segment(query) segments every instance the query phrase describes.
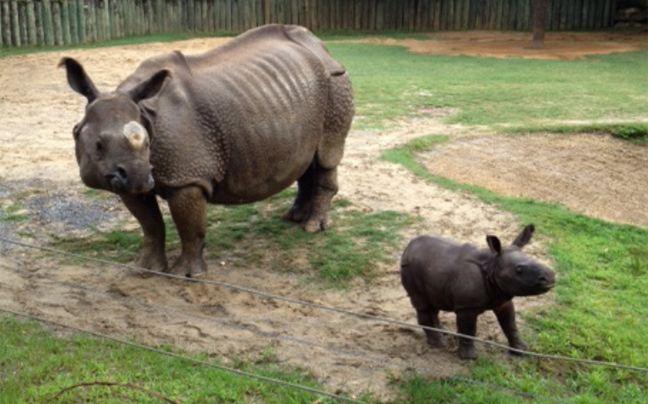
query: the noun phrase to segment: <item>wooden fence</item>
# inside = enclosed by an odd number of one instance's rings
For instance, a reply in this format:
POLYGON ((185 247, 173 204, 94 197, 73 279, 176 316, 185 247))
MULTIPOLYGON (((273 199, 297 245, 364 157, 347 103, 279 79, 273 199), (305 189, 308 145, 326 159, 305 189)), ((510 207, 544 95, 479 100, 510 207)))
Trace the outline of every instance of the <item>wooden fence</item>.
MULTIPOLYGON (((533 0, 0 0, 0 46, 20 47, 27 46, 79 44, 147 34, 197 31, 203 32, 224 31, 238 32, 270 22, 300 24, 314 30, 344 30, 367 31, 389 30, 400 31, 479 30, 531 30, 533 0)), ((610 27, 613 23, 616 0, 547 0, 547 30, 592 30, 610 27)))

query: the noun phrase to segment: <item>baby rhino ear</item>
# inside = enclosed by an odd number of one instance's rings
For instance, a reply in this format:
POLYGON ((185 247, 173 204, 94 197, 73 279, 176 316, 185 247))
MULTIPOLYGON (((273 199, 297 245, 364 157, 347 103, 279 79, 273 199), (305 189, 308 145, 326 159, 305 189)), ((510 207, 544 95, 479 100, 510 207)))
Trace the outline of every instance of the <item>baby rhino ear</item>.
POLYGON ((501 243, 498 237, 490 235, 486 236, 486 240, 490 249, 490 251, 494 254, 499 255, 501 252, 501 243))
POLYGON ((532 224, 528 224, 513 242, 512 245, 514 245, 520 248, 521 248, 528 244, 530 241, 535 230, 534 225, 532 224))

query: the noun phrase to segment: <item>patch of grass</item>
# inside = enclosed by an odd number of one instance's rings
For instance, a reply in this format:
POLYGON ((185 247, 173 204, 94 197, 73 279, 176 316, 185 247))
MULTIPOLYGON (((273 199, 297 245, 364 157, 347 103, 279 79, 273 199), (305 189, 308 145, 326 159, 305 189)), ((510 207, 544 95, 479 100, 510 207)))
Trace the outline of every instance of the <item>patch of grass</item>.
MULTIPOLYGON (((471 193, 484 201, 516 214, 522 223, 534 223, 539 233, 551 239, 549 247, 559 273, 556 306, 541 309, 536 314, 527 316, 527 327, 522 332, 536 351, 573 357, 599 360, 646 368, 648 364, 648 340, 644 337, 648 332, 648 307, 645 303, 648 296, 648 230, 625 225, 614 224, 576 214, 556 205, 521 199, 503 197, 479 187, 455 182, 429 173, 415 158, 416 151, 422 151, 421 145, 433 146, 448 140, 442 136, 434 136, 409 144, 383 154, 384 159, 404 166, 428 181, 455 191, 471 193)), ((476 380, 497 384, 530 393, 544 391, 544 396, 568 398, 580 403, 607 403, 611 402, 640 403, 645 398, 648 374, 544 360, 521 360, 498 364, 480 361, 471 369, 476 380)), ((448 402, 494 402, 487 396, 468 399, 463 395, 448 402)), ((421 383, 417 378, 404 383, 403 391, 406 397, 413 400, 410 384, 421 383)), ((434 386, 429 389, 443 389, 443 386, 434 386)))
MULTIPOLYGON (((261 202, 231 207, 211 206, 208 214, 207 251, 210 256, 234 266, 266 265, 278 271, 299 272, 323 281, 330 286, 345 287, 354 276, 370 280, 375 273, 376 266, 382 263, 393 263, 396 251, 399 246, 401 229, 417 220, 413 217, 389 211, 368 214, 361 211, 345 200, 335 200, 331 214, 333 224, 327 231, 308 235, 296 224, 280 220, 281 215, 291 207, 296 194, 293 188, 261 202)), ((68 252, 124 263, 134 260, 142 246, 142 236, 140 231, 125 231, 118 230, 97 234, 81 240, 77 237, 56 238, 50 245, 68 252)), ((167 251, 173 254, 179 249, 180 243, 173 221, 167 220, 167 251)))
POLYGON ((593 124, 565 125, 548 125, 524 126, 509 128, 503 127, 499 130, 505 133, 518 134, 549 133, 571 134, 584 133, 601 133, 610 135, 621 139, 633 141, 642 144, 648 144, 648 124, 638 123, 597 123, 593 124))
MULTIPOLYGON (((185 403, 299 403, 310 404, 315 402, 334 403, 334 400, 287 387, 279 386, 175 358, 166 356, 125 345, 80 334, 57 337, 48 329, 36 323, 21 321, 8 316, 0 316, 0 379, 2 387, 0 391, 0 403, 37 403, 50 402, 59 404, 85 402, 100 403, 160 403, 161 401, 142 392, 121 387, 104 387, 98 386, 75 389, 52 401, 52 397, 65 388, 78 384, 100 381, 135 385, 174 401, 185 403)), ((257 363, 238 362, 237 369, 297 384, 320 389, 314 377, 303 370, 278 368, 270 350, 265 358, 257 363)), ((202 361, 209 361, 205 355, 193 355, 177 352, 183 356, 202 361)))
POLYGON ((208 236, 210 245, 215 244, 214 252, 233 265, 245 266, 264 263, 278 271, 299 272, 321 279, 331 286, 346 286, 349 280, 357 276, 371 280, 377 265, 392 261, 397 248, 401 229, 417 219, 390 211, 368 214, 361 211, 345 200, 334 201, 331 213, 333 225, 323 233, 307 234, 297 224, 281 221, 280 217, 291 207, 296 193, 292 188, 264 202, 247 205, 213 209, 211 214, 208 236))
POLYGON ((29 211, 19 204, 20 203, 12 202, 4 205, 0 205, 0 221, 11 222, 24 222, 30 219, 29 211))
MULTIPOLYGON (((135 259, 142 247, 142 235, 141 231, 128 231, 115 230, 103 233, 99 232, 89 237, 84 238, 52 235, 53 239, 49 244, 50 247, 74 254, 112 261, 120 263, 126 263, 135 259)), ((85 263, 84 258, 80 257, 73 260, 76 263, 85 263)))
POLYGON ((428 106, 457 108, 461 111, 445 120, 450 123, 461 123, 469 125, 538 125, 559 120, 615 119, 634 120, 645 118, 645 107, 648 103, 648 81, 644 79, 647 51, 599 56, 574 61, 559 61, 485 58, 461 56, 415 55, 403 47, 345 43, 326 44, 333 56, 346 66, 354 86, 357 114, 355 127, 359 129, 377 129, 394 124, 399 117, 417 115, 420 108, 428 106))

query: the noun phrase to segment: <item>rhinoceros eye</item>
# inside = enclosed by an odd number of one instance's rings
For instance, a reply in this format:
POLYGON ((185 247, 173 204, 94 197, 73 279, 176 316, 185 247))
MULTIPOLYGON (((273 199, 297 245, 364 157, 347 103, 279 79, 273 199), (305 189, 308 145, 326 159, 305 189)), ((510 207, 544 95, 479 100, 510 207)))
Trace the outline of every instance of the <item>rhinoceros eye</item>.
POLYGON ((95 147, 97 152, 99 153, 103 152, 104 147, 101 141, 97 141, 95 147))
POLYGON ((515 270, 517 274, 522 274, 524 270, 524 267, 521 265, 517 265, 519 266, 516 266, 515 270))

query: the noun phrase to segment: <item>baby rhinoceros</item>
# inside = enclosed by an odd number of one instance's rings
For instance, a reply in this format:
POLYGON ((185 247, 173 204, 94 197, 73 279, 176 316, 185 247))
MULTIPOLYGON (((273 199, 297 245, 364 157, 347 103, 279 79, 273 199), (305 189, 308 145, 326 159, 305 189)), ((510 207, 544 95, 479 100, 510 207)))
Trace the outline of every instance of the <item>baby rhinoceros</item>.
MULTIPOLYGON (((421 236, 411 241, 404 252, 401 261, 401 280, 417 313, 418 324, 440 329, 438 314, 440 310, 455 312, 458 332, 470 336, 475 336, 477 317, 486 310, 493 310, 511 347, 520 350, 526 350, 527 346, 520 339, 515 320, 515 311, 512 299, 516 296, 538 295, 549 291, 555 284, 554 272, 539 262, 525 255, 521 250, 530 240, 534 231, 534 225, 527 225, 509 247, 502 248, 500 240, 495 236, 490 235, 485 238, 490 249, 481 249, 471 244, 461 244, 437 237, 421 236)), ((475 359, 476 355, 473 339, 460 338, 458 352, 461 359, 475 359)), ((442 346, 441 333, 425 329, 428 344, 434 347, 442 346)))

